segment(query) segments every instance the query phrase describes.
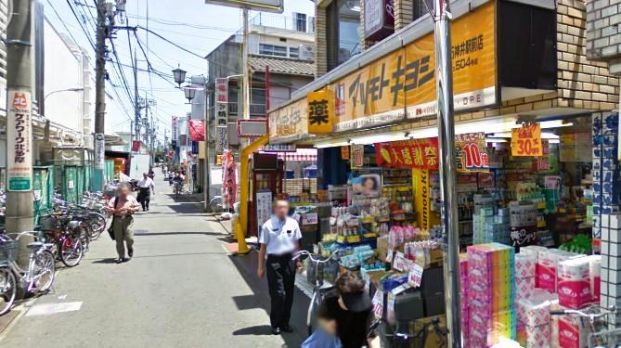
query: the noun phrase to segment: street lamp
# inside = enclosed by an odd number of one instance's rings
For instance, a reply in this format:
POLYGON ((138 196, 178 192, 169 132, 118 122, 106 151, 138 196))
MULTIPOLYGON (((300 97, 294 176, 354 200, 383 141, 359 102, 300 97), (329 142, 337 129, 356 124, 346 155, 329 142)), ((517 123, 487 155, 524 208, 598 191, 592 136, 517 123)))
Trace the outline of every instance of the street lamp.
POLYGON ((179 87, 180 87, 183 82, 185 81, 186 75, 187 72, 179 67, 173 70, 172 70, 175 82, 177 83, 179 87))
POLYGON ((84 91, 84 88, 80 88, 71 88, 56 90, 49 93, 44 96, 44 102, 51 95, 63 92, 80 92, 84 91))
POLYGON ((190 104, 193 98, 194 99, 196 93, 196 89, 190 86, 186 86, 182 89, 184 90, 185 98, 189 100, 188 101, 190 104))

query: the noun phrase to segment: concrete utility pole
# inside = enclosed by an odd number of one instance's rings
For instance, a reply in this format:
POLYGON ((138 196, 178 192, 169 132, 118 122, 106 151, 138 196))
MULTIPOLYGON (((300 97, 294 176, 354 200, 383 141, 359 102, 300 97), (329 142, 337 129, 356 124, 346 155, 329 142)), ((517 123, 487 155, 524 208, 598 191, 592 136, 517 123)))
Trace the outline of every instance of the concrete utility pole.
POLYGON ((243 32, 244 30, 243 39, 242 66, 243 70, 243 119, 250 119, 250 103, 251 99, 250 94, 250 84, 251 80, 250 77, 250 71, 248 58, 249 52, 249 11, 247 7, 243 7, 243 32))
POLYGON ((447 249, 444 258, 445 299, 447 319, 447 327, 449 331, 448 346, 455 348, 461 347, 461 323, 459 259, 459 242, 458 217, 456 195, 456 162, 454 146, 455 135, 452 66, 451 62, 450 9, 448 0, 434 0, 433 17, 435 24, 435 43, 437 110, 437 117, 440 153, 440 163, 439 167, 442 199, 442 225, 447 249))
POLYGON ((97 22, 96 45, 96 72, 95 77, 96 81, 95 112, 94 163, 93 190, 102 192, 104 184, 105 150, 105 114, 106 110, 105 99, 105 80, 106 48, 105 42, 107 33, 106 18, 106 9, 104 0, 97 0, 97 22))
MULTIPOLYGON (((32 93, 34 81, 33 51, 33 41, 32 0, 13 0, 13 13, 7 28, 7 102, 7 175, 6 230, 11 233, 33 230, 33 214, 32 131, 32 93)), ((26 248, 29 238, 20 238, 19 263, 23 265, 28 263, 26 248)))
POLYGON ((135 49, 134 50, 134 62, 133 66, 134 86, 134 101, 135 119, 134 123, 135 125, 134 129, 135 133, 135 140, 140 141, 141 125, 141 114, 139 102, 138 85, 137 57, 135 49))

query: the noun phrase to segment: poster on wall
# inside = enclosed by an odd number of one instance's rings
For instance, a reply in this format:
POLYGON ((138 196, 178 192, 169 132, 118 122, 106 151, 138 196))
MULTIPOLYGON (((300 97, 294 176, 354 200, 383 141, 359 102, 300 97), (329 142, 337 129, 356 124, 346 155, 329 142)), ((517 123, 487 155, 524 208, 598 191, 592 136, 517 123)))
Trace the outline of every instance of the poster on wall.
POLYGON ((375 144, 376 158, 377 165, 381 167, 402 168, 415 168, 433 170, 438 168, 438 138, 427 138, 425 139, 417 139, 375 144))
POLYGON ((351 149, 350 153, 351 159, 351 168, 359 168, 364 166, 364 145, 351 145, 351 149))
POLYGON ((32 110, 31 97, 31 92, 24 90, 9 90, 8 95, 9 104, 8 109, 6 135, 7 133, 7 182, 9 191, 29 191, 33 189, 32 168, 32 127, 31 114, 32 110))
POLYGON ((256 219, 258 227, 258 231, 257 235, 260 238, 262 223, 266 221, 271 218, 272 204, 272 191, 261 191, 256 193, 256 219))
POLYGON ((360 195, 368 197, 377 197, 381 191, 381 178, 379 174, 365 174, 357 177, 353 177, 351 181, 352 187, 352 191, 354 195, 360 195))
POLYGON ((231 209, 236 201, 237 184, 236 183, 236 167, 232 151, 226 150, 223 155, 223 177, 222 190, 223 202, 226 209, 231 209))
POLYGON ((489 159, 485 137, 485 133, 481 132, 479 133, 472 133, 456 135, 455 140, 457 163, 457 171, 461 173, 489 172, 489 159))

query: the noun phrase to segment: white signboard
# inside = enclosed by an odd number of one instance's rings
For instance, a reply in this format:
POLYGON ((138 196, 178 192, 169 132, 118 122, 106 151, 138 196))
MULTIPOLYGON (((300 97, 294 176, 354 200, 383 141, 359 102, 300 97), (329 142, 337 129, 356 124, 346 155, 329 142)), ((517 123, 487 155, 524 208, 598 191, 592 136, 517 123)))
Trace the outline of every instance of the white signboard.
POLYGON ((256 192, 256 212, 258 231, 258 236, 260 236, 262 224, 266 221, 271 218, 272 204, 272 191, 264 191, 262 192, 256 192))
POLYGON ((227 126, 217 126, 215 127, 216 135, 216 141, 215 146, 216 154, 222 154, 224 150, 228 148, 227 136, 228 128, 227 126))
POLYGON ((9 191, 29 191, 33 189, 32 180, 32 129, 31 112, 32 108, 31 97, 31 93, 26 90, 9 90, 8 94, 7 135, 7 182, 9 191))
POLYGON ((104 134, 100 133, 96 133, 95 136, 95 168, 99 170, 103 170, 105 167, 105 138, 104 134))
POLYGON ((218 5, 231 7, 242 8, 246 8, 250 10, 269 12, 280 13, 284 12, 284 5, 283 0, 205 0, 205 3, 208 4, 218 5))
POLYGON ((171 140, 174 141, 178 141, 179 135, 179 130, 178 117, 174 116, 172 118, 172 129, 171 140))
POLYGON ((215 82, 215 107, 216 143, 216 154, 222 154, 225 149, 227 149, 228 137, 227 131, 228 121, 228 80, 225 78, 217 78, 215 82))

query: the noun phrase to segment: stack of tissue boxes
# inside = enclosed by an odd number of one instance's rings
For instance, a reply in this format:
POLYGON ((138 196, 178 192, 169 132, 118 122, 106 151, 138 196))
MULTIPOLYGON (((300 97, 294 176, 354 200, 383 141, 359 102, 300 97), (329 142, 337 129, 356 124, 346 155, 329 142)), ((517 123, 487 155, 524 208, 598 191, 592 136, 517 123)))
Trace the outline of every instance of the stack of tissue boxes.
POLYGON ((488 347, 498 343, 501 338, 515 339, 517 335, 517 316, 514 309, 515 293, 515 256, 513 248, 499 243, 490 243, 488 244, 475 245, 468 247, 468 291, 469 331, 468 339, 470 347, 488 347))
POLYGON ((535 289, 535 269, 537 260, 537 256, 531 253, 520 253, 515 255, 515 265, 516 287, 516 298, 517 300, 530 297, 535 289))
POLYGON ((556 295, 540 289, 535 289, 530 297, 518 299, 516 307, 519 322, 519 336, 524 347, 529 348, 544 348, 553 347, 553 329, 552 318, 550 314, 550 310, 558 307, 558 300, 556 295))
POLYGON ((462 347, 468 347, 468 338, 470 330, 469 323, 469 310, 468 291, 469 287, 468 270, 468 261, 467 254, 460 254, 459 262, 460 268, 460 275, 461 297, 460 305, 461 307, 461 319, 462 341, 462 347))

